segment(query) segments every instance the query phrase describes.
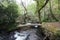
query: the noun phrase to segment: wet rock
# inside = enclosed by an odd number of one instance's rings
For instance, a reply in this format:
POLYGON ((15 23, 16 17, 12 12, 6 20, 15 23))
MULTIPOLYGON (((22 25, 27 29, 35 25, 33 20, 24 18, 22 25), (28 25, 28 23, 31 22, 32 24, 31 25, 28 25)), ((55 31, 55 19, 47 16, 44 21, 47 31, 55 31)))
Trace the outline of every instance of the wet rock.
POLYGON ((31 30, 22 31, 18 32, 18 31, 11 32, 10 35, 9 40, 38 40, 38 36, 36 34, 36 29, 29 29, 31 30))
POLYGON ((15 30, 9 33, 8 33, 4 31, 1 32, 0 30, 1 33, 0 34, 0 40, 41 40, 41 36, 40 38, 36 33, 37 33, 37 29, 36 28, 32 28, 27 30, 22 30, 18 31, 20 30, 15 30))

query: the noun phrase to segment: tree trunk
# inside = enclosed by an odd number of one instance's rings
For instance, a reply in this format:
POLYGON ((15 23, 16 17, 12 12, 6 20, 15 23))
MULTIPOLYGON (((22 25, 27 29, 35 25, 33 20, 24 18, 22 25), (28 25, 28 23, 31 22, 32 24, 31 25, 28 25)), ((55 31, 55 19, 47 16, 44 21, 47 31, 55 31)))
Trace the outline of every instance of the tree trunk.
POLYGON ((57 21, 59 21, 54 15, 52 11, 51 0, 50 2, 49 0, 50 10, 51 17, 57 21))
POLYGON ((45 4, 40 8, 38 7, 39 5, 39 1, 37 1, 37 9, 39 10, 37 10, 39 21, 39 23, 43 23, 41 21, 41 10, 45 7, 49 0, 46 0, 45 4))
POLYGON ((22 5, 24 9, 24 23, 26 23, 26 19, 27 11, 26 5, 25 7, 24 5, 22 1, 22 0, 21 1, 22 5))

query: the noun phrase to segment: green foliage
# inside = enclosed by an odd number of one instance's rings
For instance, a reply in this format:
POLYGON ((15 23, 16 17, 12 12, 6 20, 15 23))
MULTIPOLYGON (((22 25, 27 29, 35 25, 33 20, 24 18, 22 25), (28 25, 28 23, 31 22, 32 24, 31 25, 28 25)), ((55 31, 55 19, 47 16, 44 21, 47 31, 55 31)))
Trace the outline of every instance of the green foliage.
POLYGON ((60 20, 60 11, 58 9, 58 0, 50 0, 46 6, 41 10, 41 14, 43 14, 41 16, 42 22, 59 22, 60 20))
POLYGON ((56 35, 60 37, 60 31, 59 29, 56 33, 56 35))
POLYGON ((3 29, 7 28, 7 29, 12 27, 12 25, 16 25, 16 19, 19 15, 18 14, 18 5, 17 4, 12 2, 13 3, 9 3, 8 1, 2 1, 4 2, 0 2, 1 3, 0 6, 0 28, 3 29))
POLYGON ((35 14, 36 10, 36 3, 32 3, 32 4, 27 6, 27 11, 33 13, 31 14, 35 14))
POLYGON ((43 1, 39 0, 35 0, 37 3, 37 9, 39 10, 44 4, 46 0, 41 0, 43 1))

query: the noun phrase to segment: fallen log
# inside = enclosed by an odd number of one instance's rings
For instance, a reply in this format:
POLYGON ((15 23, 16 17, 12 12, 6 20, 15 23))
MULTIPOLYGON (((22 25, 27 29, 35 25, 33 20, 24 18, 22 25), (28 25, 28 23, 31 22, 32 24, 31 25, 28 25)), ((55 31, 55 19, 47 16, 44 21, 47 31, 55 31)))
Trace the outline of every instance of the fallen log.
POLYGON ((41 26, 43 24, 22 24, 24 25, 21 24, 16 27, 21 27, 32 26, 41 26))

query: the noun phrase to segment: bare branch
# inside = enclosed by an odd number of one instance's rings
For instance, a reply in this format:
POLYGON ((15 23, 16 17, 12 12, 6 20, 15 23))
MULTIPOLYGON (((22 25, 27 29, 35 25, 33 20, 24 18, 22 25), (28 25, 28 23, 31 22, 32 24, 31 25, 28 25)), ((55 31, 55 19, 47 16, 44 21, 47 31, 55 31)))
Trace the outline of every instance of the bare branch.
POLYGON ((22 6, 23 6, 25 10, 23 11, 25 12, 24 15, 24 23, 26 23, 26 21, 27 9, 24 5, 22 1, 23 0, 21 0, 22 6))
POLYGON ((45 4, 37 11, 41 11, 41 9, 43 9, 47 4, 49 0, 46 0, 45 4))

